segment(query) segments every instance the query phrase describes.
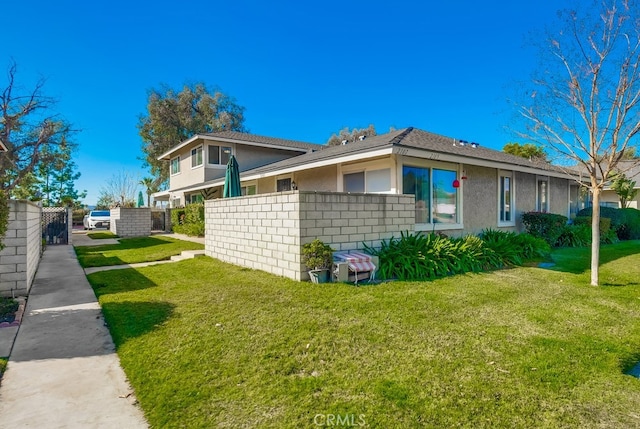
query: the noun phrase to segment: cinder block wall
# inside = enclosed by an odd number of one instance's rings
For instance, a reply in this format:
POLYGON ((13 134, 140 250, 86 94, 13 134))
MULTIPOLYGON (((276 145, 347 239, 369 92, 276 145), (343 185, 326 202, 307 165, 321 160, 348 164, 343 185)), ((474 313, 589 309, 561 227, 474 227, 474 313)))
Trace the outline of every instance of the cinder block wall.
POLYGON ((24 296, 28 294, 34 279, 39 263, 42 250, 41 209, 38 205, 27 201, 17 201, 11 200, 9 204, 9 220, 7 232, 2 241, 5 247, 0 253, 0 296, 24 296))
POLYGON ((120 237, 141 237, 151 235, 151 212, 150 208, 129 208, 119 207, 110 210, 110 231, 120 237))
POLYGON ((307 271, 301 262, 301 246, 317 237, 337 250, 362 249, 362 242, 378 247, 381 240, 400 235, 401 231, 414 231, 414 196, 399 195, 348 194, 324 192, 291 191, 226 199, 209 200, 205 202, 205 252, 208 256, 238 265, 265 271, 297 280, 308 279, 307 271))

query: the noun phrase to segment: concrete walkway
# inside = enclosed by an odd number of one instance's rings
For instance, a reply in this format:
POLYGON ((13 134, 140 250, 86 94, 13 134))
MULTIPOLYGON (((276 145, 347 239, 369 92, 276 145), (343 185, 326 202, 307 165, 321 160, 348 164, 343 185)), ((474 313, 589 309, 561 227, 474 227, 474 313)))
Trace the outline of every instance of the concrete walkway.
POLYGON ((0 428, 144 428, 148 427, 141 411, 135 404, 135 399, 121 367, 109 331, 105 326, 99 305, 71 245, 48 246, 44 254, 28 299, 26 310, 10 355, 9 364, 0 384, 0 428))

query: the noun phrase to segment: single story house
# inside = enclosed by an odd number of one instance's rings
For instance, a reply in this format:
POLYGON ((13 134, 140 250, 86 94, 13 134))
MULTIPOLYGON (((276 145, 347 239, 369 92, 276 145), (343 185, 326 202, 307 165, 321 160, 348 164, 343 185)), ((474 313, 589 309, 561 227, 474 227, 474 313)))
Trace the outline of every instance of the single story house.
MULTIPOLYGON (((623 172, 628 179, 636 182, 634 189, 640 189, 640 164, 636 161, 621 161, 618 165, 618 169, 623 172)), ((603 190, 601 196, 601 206, 620 208, 620 199, 614 190, 612 190, 610 186, 606 186, 603 190)), ((629 201, 628 207, 638 209, 640 208, 640 193, 639 191, 633 200, 629 201)))
POLYGON ((293 190, 358 194, 409 194, 415 196, 415 230, 442 231, 452 235, 476 234, 487 227, 522 231, 521 214, 530 211, 558 213, 570 217, 583 207, 577 178, 548 163, 530 160, 487 148, 478 144, 439 135, 410 127, 339 146, 327 146, 233 132, 226 132, 195 136, 171 149, 159 158, 171 163, 170 189, 154 195, 155 199, 166 198, 175 206, 190 202, 221 198, 224 181, 224 166, 229 154, 235 154, 241 169, 243 195, 264 194, 293 190))

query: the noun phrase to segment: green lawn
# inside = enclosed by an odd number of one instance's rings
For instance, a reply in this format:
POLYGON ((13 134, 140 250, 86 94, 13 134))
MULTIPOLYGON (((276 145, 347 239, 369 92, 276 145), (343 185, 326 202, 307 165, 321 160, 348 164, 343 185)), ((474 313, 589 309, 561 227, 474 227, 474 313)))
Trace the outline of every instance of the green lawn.
POLYGON ((92 239, 96 239, 100 240, 101 239, 105 239, 118 238, 119 236, 109 231, 98 231, 96 232, 89 232, 88 231, 87 236, 92 239))
POLYGON ((173 255, 178 255, 184 250, 197 250, 205 248, 202 244, 170 238, 162 236, 120 239, 118 244, 109 245, 79 246, 74 248, 81 266, 85 268, 91 267, 95 267, 167 260, 173 255))
POLYGON ((445 427, 640 427, 640 380, 624 374, 640 359, 640 287, 638 283, 640 241, 603 247, 602 279, 613 286, 589 287, 588 251, 559 251, 553 257, 560 264, 552 269, 520 268, 481 274, 468 274, 430 282, 398 282, 359 287, 341 284, 319 285, 297 282, 204 258, 138 269, 98 272, 89 276, 102 306, 124 368, 152 427, 261 427, 284 428, 314 427, 331 419, 378 428, 445 427))

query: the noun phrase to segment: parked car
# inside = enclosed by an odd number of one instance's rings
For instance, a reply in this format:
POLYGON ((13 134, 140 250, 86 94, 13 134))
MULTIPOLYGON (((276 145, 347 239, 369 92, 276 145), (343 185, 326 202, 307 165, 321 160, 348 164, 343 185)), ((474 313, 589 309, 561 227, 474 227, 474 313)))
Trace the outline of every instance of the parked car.
POLYGON ((90 214, 84 216, 83 222, 84 230, 91 230, 95 228, 110 228, 110 210, 93 210, 88 213, 90 214))

